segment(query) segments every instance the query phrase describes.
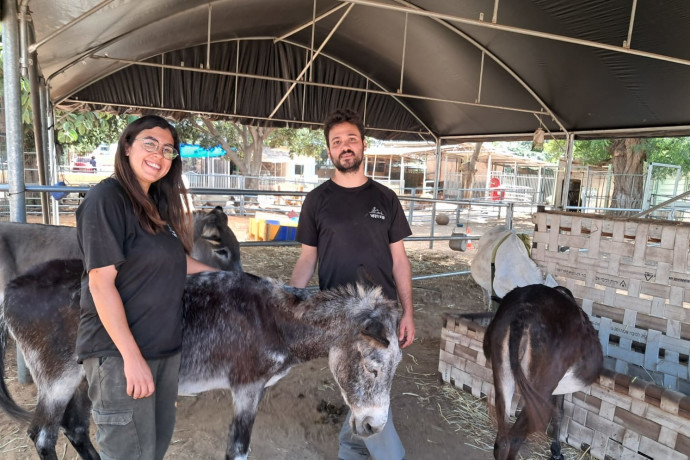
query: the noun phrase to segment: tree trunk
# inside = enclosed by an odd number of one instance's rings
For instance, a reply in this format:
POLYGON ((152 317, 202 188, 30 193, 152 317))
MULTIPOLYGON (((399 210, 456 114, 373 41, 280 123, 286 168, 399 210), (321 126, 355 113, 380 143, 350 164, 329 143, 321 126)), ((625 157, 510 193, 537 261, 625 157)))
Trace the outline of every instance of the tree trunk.
POLYGON ((204 117, 200 117, 206 127, 209 133, 214 136, 218 140, 228 156, 231 160, 238 168, 238 172, 242 175, 247 175, 248 171, 241 157, 235 152, 227 141, 218 131, 215 127, 212 121, 204 117))
POLYGON ((246 187, 250 189, 258 189, 258 181, 256 177, 261 175, 263 150, 265 141, 272 132, 274 128, 259 127, 251 126, 238 126, 242 137, 242 142, 244 154, 245 166, 250 177, 246 183, 246 187))
MULTIPOLYGON (((640 208, 642 204, 644 183, 643 185, 643 164, 646 158, 646 151, 643 146, 641 139, 631 138, 612 140, 609 147, 611 151, 613 162, 614 186, 611 207, 618 208, 640 208)), ((615 214, 628 215, 637 211, 617 211, 615 214)))
POLYGON ((476 170, 476 164, 483 142, 477 142, 473 152, 469 159, 469 161, 461 165, 461 186, 463 190, 463 199, 470 200, 473 198, 473 192, 469 189, 473 189, 474 177, 476 170))

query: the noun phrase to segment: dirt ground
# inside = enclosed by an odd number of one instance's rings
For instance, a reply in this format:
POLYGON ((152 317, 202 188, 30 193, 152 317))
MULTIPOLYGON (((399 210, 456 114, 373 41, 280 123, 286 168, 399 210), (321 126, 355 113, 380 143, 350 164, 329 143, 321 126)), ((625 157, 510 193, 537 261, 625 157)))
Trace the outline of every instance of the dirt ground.
MULTIPOLYGON (((485 403, 442 383, 437 372, 442 316, 446 312, 475 312, 485 310, 482 292, 468 274, 413 281, 414 306, 417 335, 414 344, 403 351, 403 359, 397 370, 391 394, 391 401, 395 424, 406 449, 408 459, 490 459, 494 433, 487 416, 485 403)), ((337 436, 347 411, 328 369, 326 359, 318 359, 293 368, 288 375, 268 390, 261 404, 252 435, 250 459, 260 460, 337 459, 337 436)), ((231 395, 226 391, 212 391, 191 397, 181 396, 178 400, 178 414, 174 436, 166 459, 224 459, 229 422, 233 409, 231 395)), ((411 242, 406 245, 414 276, 469 270, 473 249, 463 253, 450 250, 447 241, 436 241, 432 250, 427 242, 411 242)), ((299 247, 245 247, 240 250, 245 271, 287 282, 299 253, 299 247)), ((7 460, 38 459, 30 439, 25 434, 26 428, 0 412, 0 457, 7 460)), ((30 408, 36 402, 34 385, 20 386, 16 380, 14 345, 9 344, 6 381, 15 400, 30 408)), ((58 458, 71 460, 79 457, 61 434, 58 445, 58 458)), ((243 242, 247 221, 232 217, 230 225, 243 242)), ((416 236, 428 235, 428 228, 412 227, 416 236)), ((440 234, 450 234, 450 226, 436 228, 440 234)), ((487 218, 483 228, 499 223, 487 218)), ((481 234, 482 228, 473 229, 472 234, 481 234)), ((529 227, 531 222, 527 218, 522 225, 529 227)))

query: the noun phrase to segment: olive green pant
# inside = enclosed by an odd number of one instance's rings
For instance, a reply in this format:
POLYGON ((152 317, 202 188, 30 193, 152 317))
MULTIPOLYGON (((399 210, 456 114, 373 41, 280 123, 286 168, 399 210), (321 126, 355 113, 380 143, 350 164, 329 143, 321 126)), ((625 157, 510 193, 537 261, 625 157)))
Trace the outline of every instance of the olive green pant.
POLYGON ((123 361, 121 357, 95 357, 84 360, 83 364, 89 386, 88 394, 92 404, 92 413, 97 429, 96 438, 100 455, 102 460, 162 460, 172 438, 175 421, 180 354, 171 357, 147 361, 151 369, 155 386, 155 392, 147 398, 135 399, 127 395, 123 361))

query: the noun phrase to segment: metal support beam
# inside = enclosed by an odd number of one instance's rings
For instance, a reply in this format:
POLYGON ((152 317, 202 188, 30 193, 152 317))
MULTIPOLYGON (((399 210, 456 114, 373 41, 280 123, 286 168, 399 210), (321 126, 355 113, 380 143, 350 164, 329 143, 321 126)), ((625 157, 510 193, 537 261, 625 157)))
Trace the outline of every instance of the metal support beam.
MULTIPOLYGON (((452 32, 461 37, 491 58, 497 64, 526 90, 532 97, 551 117, 563 132, 567 131, 556 115, 539 96, 533 88, 524 80, 509 66, 482 44, 447 21, 446 18, 455 18, 454 16, 431 13, 405 0, 394 0, 405 6, 399 7, 391 5, 389 9, 414 12, 428 17, 447 28, 452 32)), ((367 4, 371 6, 379 6, 380 4, 363 0, 352 0, 356 3, 367 4)), ((470 21, 473 23, 482 24, 488 24, 483 21, 470 21)), ((495 12, 497 16, 497 9, 495 12)))
MULTIPOLYGON (((393 93, 389 91, 364 88, 355 88, 347 86, 306 81, 300 79, 303 74, 294 79, 251 74, 236 72, 207 69, 202 69, 173 65, 168 65, 152 62, 141 62, 133 60, 115 58, 99 55, 93 55, 92 58, 97 59, 101 59, 123 63, 130 65, 135 65, 149 67, 161 67, 172 70, 176 70, 200 73, 205 73, 279 82, 287 83, 291 83, 293 87, 299 84, 324 88, 337 89, 370 94, 375 94, 393 97, 403 99, 412 99, 478 107, 539 115, 546 115, 542 110, 525 109, 514 107, 502 106, 449 99, 437 98, 412 94, 402 93, 393 93)), ((103 103, 103 105, 112 105, 103 103)), ((367 78, 367 82, 371 80, 367 78)))
MULTIPOLYGON (((17 4, 15 0, 2 0, 2 41, 4 54, 3 67, 6 137, 9 177, 9 194, 10 222, 26 222, 24 167, 23 139, 21 105, 20 64, 20 43, 17 4)), ((31 383, 31 378, 19 348, 17 348, 17 368, 18 380, 20 384, 31 383)))
POLYGON ((58 35, 64 32, 105 7, 109 4, 115 0, 106 0, 101 3, 97 5, 80 16, 76 18, 67 24, 58 29, 41 40, 29 46, 28 51, 31 53, 35 52, 38 48, 58 35))
POLYGON ((623 47, 560 35, 482 21, 465 18, 453 15, 433 12, 421 9, 417 9, 393 5, 372 0, 339 0, 350 3, 403 12, 408 12, 422 16, 486 28, 523 35, 531 36, 551 40, 611 51, 680 64, 686 66, 690 66, 690 59, 686 59, 626 48, 623 47))
POLYGON ((629 28, 627 38, 624 42, 623 45, 624 48, 630 48, 631 44, 633 28, 635 16, 637 1, 638 0, 633 0, 631 15, 629 23, 629 28))
POLYGON ((211 68, 210 64, 211 44, 211 35, 212 13, 212 3, 208 3, 208 19, 207 28, 206 59, 206 68, 209 69, 211 68))
POLYGON ((408 22, 408 18, 409 16, 406 12, 405 17, 402 48, 401 64, 400 77, 400 82, 399 87, 397 92, 401 94, 403 90, 404 74, 405 67, 406 47, 407 40, 408 22))
MULTIPOLYGON (((28 1, 22 4, 22 9, 20 19, 20 34, 22 38, 21 46, 24 51, 21 53, 27 58, 23 64, 26 69, 29 86, 32 110, 32 117, 37 168, 38 172, 38 180, 40 185, 47 185, 46 166, 46 160, 43 135, 44 133, 44 115, 41 111, 41 90, 39 80, 39 76, 40 72, 38 68, 37 57, 35 52, 26 52, 29 41, 33 41, 33 35, 29 29, 28 20, 28 1)), ((44 224, 49 224, 50 213, 49 210, 49 198, 47 193, 41 193, 40 196, 42 215, 44 224)))
MULTIPOLYGON (((45 116, 44 131, 44 139, 45 149, 48 159, 48 169, 50 172, 50 184, 55 184, 60 180, 58 175, 59 167, 59 160, 57 153, 55 142, 55 132, 53 106, 49 103, 50 98, 49 91, 43 79, 42 78, 41 91, 41 113, 45 116)), ((59 202, 56 200, 51 200, 51 207, 52 215, 51 224, 55 225, 59 225, 59 202)))
POLYGON ((313 54, 310 59, 291 85, 268 117, 271 120, 292 92, 298 83, 302 80, 304 75, 311 67, 314 61, 329 41, 352 9, 354 5, 349 5, 347 9, 327 36, 319 47, 313 54))
POLYGON ((690 196, 690 190, 689 190, 659 204, 650 208, 632 215, 631 217, 637 218, 646 216, 657 210, 665 207, 675 202, 690 196))
MULTIPOLYGON (((436 158, 435 171, 435 175, 433 191, 433 199, 437 201, 438 196, 441 167, 442 157, 441 141, 438 138, 436 141, 435 160, 436 158)), ((430 233, 433 238, 434 235, 435 226, 436 210, 436 201, 434 201, 432 205, 433 206, 432 210, 431 221, 430 233)), ((433 247, 433 239, 429 242, 429 248, 432 249, 433 247)))
POLYGON ((4 55, 3 67, 6 137, 9 177, 9 190, 10 220, 14 222, 26 222, 23 140, 20 73, 18 64, 20 60, 20 48, 17 4, 15 0, 2 0, 3 12, 2 40, 4 55))
POLYGON ((565 210, 568 205, 568 197, 570 182, 570 177, 572 169, 573 156, 574 146, 574 135, 570 133, 567 137, 566 150, 565 154, 566 158, 566 162, 564 174, 564 181, 562 189, 561 202, 561 207, 565 210))
MULTIPOLYGON (((322 121, 310 121, 304 122, 297 120, 261 117, 253 115, 233 114, 233 118, 250 118, 256 120, 266 120, 284 122, 288 124, 294 123, 319 129, 322 125, 322 121)), ((97 101, 77 100, 66 99, 64 102, 75 104, 84 104, 94 106, 101 106, 130 108, 146 110, 151 110, 153 107, 130 104, 125 104, 105 103, 97 101)), ((196 114, 200 116, 214 116, 227 117, 228 113, 223 113, 204 111, 175 108, 167 108, 159 107, 158 110, 166 110, 185 113, 196 114)), ((384 128, 367 127, 367 130, 375 131, 379 130, 382 131, 403 133, 410 134, 432 134, 418 131, 408 130, 399 130, 384 128)))
MULTIPOLYGON (((308 27, 313 27, 315 23, 316 23, 347 5, 346 3, 342 3, 329 10, 317 17, 315 17, 315 7, 314 9, 313 17, 312 21, 308 22, 297 27, 274 39, 274 43, 284 40, 302 30, 308 27)), ((316 0, 313 5, 315 6, 316 0)), ((312 46, 313 48, 313 41, 312 46)))

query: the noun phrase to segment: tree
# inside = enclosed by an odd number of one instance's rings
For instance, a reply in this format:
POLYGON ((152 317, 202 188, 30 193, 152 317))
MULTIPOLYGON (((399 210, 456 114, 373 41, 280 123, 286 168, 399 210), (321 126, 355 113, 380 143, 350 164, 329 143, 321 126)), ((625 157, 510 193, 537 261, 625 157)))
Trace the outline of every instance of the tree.
POLYGON ((642 175, 644 162, 647 157, 647 143, 640 139, 636 138, 612 139, 609 144, 609 151, 611 152, 613 164, 614 184, 611 206, 619 208, 640 208, 642 204, 644 181, 640 180, 642 175))
MULTIPOLYGON (((684 173, 690 172, 690 158, 687 153, 690 149, 690 138, 684 137, 670 138, 622 138, 599 140, 584 140, 575 142, 573 156, 582 161, 586 165, 598 165, 611 164, 614 177, 614 187, 611 206, 619 208, 640 208, 642 204, 644 185, 643 175, 645 162, 679 165, 684 173)), ((547 150, 550 156, 557 158, 562 155, 565 143, 552 141, 547 143, 547 150)), ((671 170, 660 170, 657 174, 657 179, 671 170)))
POLYGON ((182 120, 176 127, 181 140, 190 144, 196 144, 206 148, 219 145, 226 151, 227 159, 233 162, 241 175, 260 176, 261 163, 263 147, 266 139, 275 128, 268 128, 242 125, 231 121, 213 121, 204 117, 196 117, 182 120))
POLYGON ((471 189, 473 185, 475 172, 476 172, 476 164, 483 142, 476 142, 474 150, 468 162, 464 162, 461 166, 462 180, 462 188, 464 189, 463 196, 464 199, 468 200, 472 199, 472 193, 471 189))
MULTIPOLYGON (((61 110, 55 110, 55 134, 57 143, 70 148, 78 152, 89 152, 95 149, 100 143, 111 143, 116 140, 133 116, 120 116, 105 112, 73 112, 61 110)), ((35 151, 33 127, 33 119, 29 81, 25 78, 21 78, 21 113, 24 147, 24 151, 35 151)), ((4 86, 4 81, 2 69, 4 54, 0 52, 0 86, 4 86)), ((4 93, 0 93, 0 106, 4 106, 4 93)), ((0 122, 4 128, 4 117, 0 122)), ((2 111, 2 117, 6 116, 2 111)))
POLYGON ((281 128, 274 131, 268 140, 269 147, 277 147, 281 146, 288 147, 291 155, 298 154, 310 157, 318 158, 322 158, 327 148, 324 136, 323 131, 306 128, 295 129, 285 128, 281 128))
POLYGON ((315 134, 316 132, 305 128, 297 130, 286 128, 273 128, 244 125, 231 121, 213 121, 203 117, 183 119, 177 126, 179 137, 187 143, 200 145, 207 148, 219 145, 227 152, 227 158, 235 164, 240 174, 251 176, 258 176, 261 172, 263 149, 264 145, 273 147, 284 146, 289 148, 291 154, 299 153, 305 155, 318 157, 325 148, 325 143, 322 135, 315 134))
POLYGON ((90 152, 103 143, 113 143, 117 140, 125 128, 136 116, 115 115, 107 112, 67 112, 60 110, 55 110, 57 142, 74 150, 83 153, 90 152))

